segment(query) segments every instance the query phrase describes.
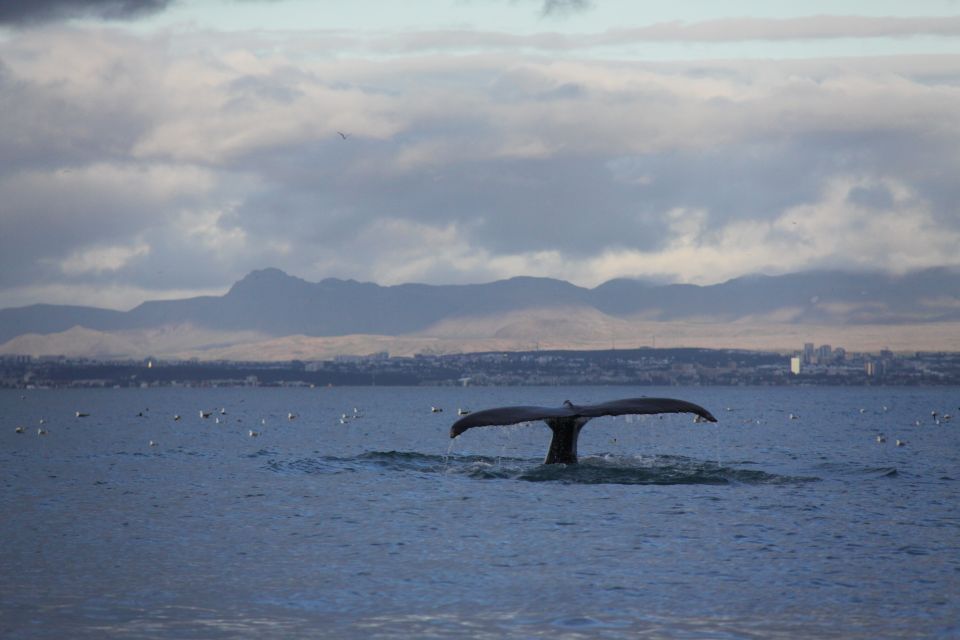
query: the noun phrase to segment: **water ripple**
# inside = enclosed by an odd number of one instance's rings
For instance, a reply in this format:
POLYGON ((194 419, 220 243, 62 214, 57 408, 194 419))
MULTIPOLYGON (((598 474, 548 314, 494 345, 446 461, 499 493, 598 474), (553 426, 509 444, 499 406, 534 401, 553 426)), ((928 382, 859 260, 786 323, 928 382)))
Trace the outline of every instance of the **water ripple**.
POLYGON ((292 460, 270 460, 266 466, 268 470, 279 473, 323 474, 362 471, 411 472, 461 475, 478 480, 518 480, 530 482, 556 482, 564 484, 633 484, 656 485, 699 484, 714 485, 741 484, 791 484, 820 480, 814 477, 784 476, 753 469, 744 469, 678 456, 626 457, 608 456, 591 456, 574 465, 546 465, 526 458, 469 456, 444 456, 400 451, 366 452, 352 457, 299 458, 292 460))

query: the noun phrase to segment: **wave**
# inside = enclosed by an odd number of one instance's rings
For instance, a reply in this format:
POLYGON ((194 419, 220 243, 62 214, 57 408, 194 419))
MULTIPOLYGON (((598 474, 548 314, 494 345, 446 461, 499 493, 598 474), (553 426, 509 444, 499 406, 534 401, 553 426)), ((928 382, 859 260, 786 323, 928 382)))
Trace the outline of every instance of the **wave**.
POLYGON ((558 482, 572 484, 617 484, 672 485, 785 484, 814 481, 818 478, 784 476, 753 469, 745 469, 723 465, 714 461, 707 461, 681 456, 660 455, 656 456, 632 457, 606 455, 585 457, 579 465, 541 465, 521 475, 520 479, 536 482, 558 482))
POLYGON ((665 455, 638 457, 606 455, 585 457, 576 465, 544 465, 540 461, 527 458, 443 455, 434 455, 415 452, 385 451, 364 453, 353 457, 325 457, 288 460, 270 460, 265 468, 278 473, 319 474, 370 471, 389 473, 415 473, 463 476, 480 480, 515 480, 531 482, 554 482, 563 484, 714 485, 741 484, 786 484, 815 481, 820 478, 784 476, 753 469, 744 469, 686 457, 665 455))
POLYGON ((838 475, 851 475, 870 476, 878 478, 885 477, 896 477, 900 473, 896 467, 886 466, 863 466, 857 463, 841 462, 827 462, 816 465, 816 468, 838 475))

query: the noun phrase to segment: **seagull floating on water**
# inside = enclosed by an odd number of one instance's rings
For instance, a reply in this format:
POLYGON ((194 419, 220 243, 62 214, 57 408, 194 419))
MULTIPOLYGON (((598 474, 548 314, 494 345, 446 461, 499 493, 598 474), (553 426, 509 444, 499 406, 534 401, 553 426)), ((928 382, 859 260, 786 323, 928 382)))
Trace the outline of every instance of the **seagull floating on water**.
POLYGON ((21 426, 17 426, 15 430, 16 433, 20 434, 24 433, 24 428, 21 426))
POLYGON ((89 413, 82 412, 80 411, 76 411, 75 414, 77 418, 89 417, 89 413))

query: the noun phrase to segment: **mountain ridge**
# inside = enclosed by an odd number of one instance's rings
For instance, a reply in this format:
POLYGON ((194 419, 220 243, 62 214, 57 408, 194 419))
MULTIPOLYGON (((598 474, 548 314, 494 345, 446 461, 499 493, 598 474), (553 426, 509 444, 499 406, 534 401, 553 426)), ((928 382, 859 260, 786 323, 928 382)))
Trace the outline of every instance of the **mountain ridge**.
MULTIPOLYGON (((960 321, 960 272, 946 268, 933 268, 901 275, 836 271, 815 271, 772 276, 759 274, 740 277, 713 285, 661 284, 619 277, 588 289, 559 279, 522 276, 481 284, 439 285, 408 283, 385 286, 369 282, 328 278, 313 283, 271 267, 250 272, 222 295, 144 302, 127 311, 68 305, 39 304, 0 310, 0 346, 28 333, 41 336, 61 333, 76 327, 102 332, 150 331, 167 326, 191 326, 202 332, 257 335, 272 339, 293 336, 329 338, 361 334, 385 336, 428 335, 432 327, 444 326, 446 332, 471 318, 495 318, 534 309, 543 314, 571 315, 573 310, 596 311, 566 324, 572 333, 577 326, 593 325, 595 331, 609 331, 610 323, 683 322, 706 325, 736 322, 775 322, 780 324, 831 326, 948 323, 960 321)), ((509 331, 519 340, 520 326, 535 332, 537 324, 528 322, 509 331)))

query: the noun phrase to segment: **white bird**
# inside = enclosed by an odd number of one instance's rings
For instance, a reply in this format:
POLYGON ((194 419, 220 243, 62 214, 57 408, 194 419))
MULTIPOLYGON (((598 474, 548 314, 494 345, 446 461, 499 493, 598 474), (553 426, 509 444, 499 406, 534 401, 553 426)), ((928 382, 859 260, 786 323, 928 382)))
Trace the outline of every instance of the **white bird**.
POLYGON ((906 441, 901 440, 897 439, 896 442, 896 446, 898 447, 902 447, 906 445, 907 444, 906 441))
POLYGON ((199 414, 201 418, 205 419, 209 418, 212 414, 212 412, 208 412, 201 410, 200 409, 199 414))
POLYGON ((75 414, 77 418, 89 417, 89 413, 82 412, 80 411, 76 411, 75 414))
POLYGON ((249 430, 249 437, 258 437, 262 434, 261 433, 253 430, 249 430))
POLYGON ((436 413, 441 412, 444 410, 442 408, 434 406, 431 407, 431 412, 436 413))
POLYGON ((47 435, 47 430, 40 428, 38 428, 37 431, 37 435, 40 436, 47 435))
POLYGON ((15 430, 16 433, 20 434, 24 433, 24 428, 21 426, 17 426, 15 430))
POLYGON ((466 415, 470 413, 470 410, 459 408, 457 413, 461 416, 466 415))
POLYGON ((287 417, 290 421, 294 420, 297 416, 294 413, 290 412, 287 417))
POLYGON ((882 434, 878 434, 876 437, 876 441, 879 443, 885 443, 886 441, 886 437, 882 434))
POLYGON ((159 444, 156 441, 152 440, 149 441, 149 446, 151 447, 155 447, 159 444))
POLYGON ((173 418, 175 422, 181 420, 181 416, 179 414, 175 414, 173 418))

